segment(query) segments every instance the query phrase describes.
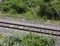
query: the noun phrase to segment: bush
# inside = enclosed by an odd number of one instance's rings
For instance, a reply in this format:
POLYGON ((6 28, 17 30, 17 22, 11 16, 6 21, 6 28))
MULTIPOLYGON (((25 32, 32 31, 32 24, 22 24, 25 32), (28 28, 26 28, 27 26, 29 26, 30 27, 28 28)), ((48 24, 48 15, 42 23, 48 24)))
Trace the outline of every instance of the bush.
POLYGON ((12 10, 12 13, 24 13, 32 7, 37 7, 35 6, 39 5, 40 1, 38 0, 3 0, 0 5, 0 7, 1 7, 3 11, 8 12, 12 10))
POLYGON ((55 20, 60 20, 60 1, 58 0, 50 0, 52 1, 48 0, 3 0, 0 4, 0 10, 4 11, 3 12, 9 13, 12 14, 10 13, 17 14, 25 14, 30 11, 31 12, 33 11, 32 10, 33 8, 34 11, 32 12, 34 12, 36 13, 33 15, 34 14, 30 13, 30 16, 32 14, 34 17, 35 14, 36 14, 36 17, 45 17, 46 15, 47 19, 52 20, 52 18, 55 20), (38 6, 40 8, 37 8, 38 6), (53 9, 53 7, 54 7, 54 8, 53 9), (37 12, 36 10, 37 9, 37 12), (56 13, 56 11, 57 11, 57 12, 56 13), (57 15, 57 13, 58 13, 58 14, 57 15))
POLYGON ((26 35, 28 36, 20 37, 19 35, 15 35, 3 38, 5 39, 1 41, 0 44, 2 46, 55 46, 55 41, 56 43, 55 39, 50 37, 37 35, 34 34, 34 35, 30 33, 31 34, 26 35))
POLYGON ((23 2, 22 4, 22 0, 4 0, 4 2, 3 0, 1 4, 3 4, 1 6, 3 11, 8 12, 12 10, 12 13, 22 13, 23 11, 23 14, 26 10, 26 6, 23 2))

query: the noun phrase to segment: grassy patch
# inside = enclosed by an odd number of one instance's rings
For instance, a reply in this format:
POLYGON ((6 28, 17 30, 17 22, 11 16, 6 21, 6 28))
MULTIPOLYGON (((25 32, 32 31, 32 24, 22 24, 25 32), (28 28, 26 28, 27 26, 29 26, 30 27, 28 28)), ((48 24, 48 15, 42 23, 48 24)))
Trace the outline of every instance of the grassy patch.
POLYGON ((23 37, 22 37, 16 34, 14 35, 5 37, 4 40, 3 39, 0 43, 1 46, 55 46, 56 40, 56 39, 48 36, 44 36, 32 34, 31 33, 27 35, 23 37))
MULTIPOLYGON (((0 14, 0 18, 4 18, 7 17, 17 19, 24 19, 30 21, 42 22, 46 22, 48 20, 47 17, 48 16, 45 16, 41 17, 36 15, 32 15, 31 12, 28 12, 24 14, 12 14, 6 13, 0 14)), ((60 24, 60 20, 57 20, 57 21, 53 19, 49 21, 51 22, 49 23, 54 24, 60 24)))
POLYGON ((31 12, 28 12, 24 14, 12 14, 6 13, 0 14, 0 17, 3 18, 7 17, 17 19, 23 19, 31 21, 43 22, 48 20, 47 19, 46 16, 41 17, 36 15, 31 14, 31 12))
POLYGON ((4 37, 4 36, 0 34, 0 39, 1 41, 4 37))
POLYGON ((7 0, 5 1, 5 0, 3 0, 2 2, 0 2, 0 11, 2 11, 2 14, 0 16, 2 16, 2 17, 12 17, 12 18, 20 18, 21 19, 29 20, 29 21, 40 21, 41 22, 41 21, 43 22, 48 20, 51 20, 53 22, 53 20, 56 21, 58 23, 58 21, 60 22, 60 18, 59 15, 56 14, 59 13, 60 14, 60 6, 59 5, 60 4, 60 1, 59 0, 53 0, 50 2, 50 0, 47 1, 47 0, 13 0, 13 1, 12 0, 7 0), (57 10, 57 13, 56 13, 57 10), (52 5, 54 5, 52 6, 52 5), (53 6, 55 6, 53 7, 53 6), (52 2, 52 3, 51 2, 52 2), (54 7, 55 7, 55 8, 54 7))

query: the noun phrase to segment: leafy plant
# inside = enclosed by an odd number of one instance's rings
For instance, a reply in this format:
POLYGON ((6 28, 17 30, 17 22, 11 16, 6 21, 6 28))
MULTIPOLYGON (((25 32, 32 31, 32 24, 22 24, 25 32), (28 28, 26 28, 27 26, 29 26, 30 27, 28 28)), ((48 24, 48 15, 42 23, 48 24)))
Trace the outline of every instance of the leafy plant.
MULTIPOLYGON (((31 20, 33 20, 33 19, 31 19, 32 15, 35 20, 39 20, 40 18, 43 18, 43 21, 44 19, 47 20, 47 19, 52 20, 52 17, 54 20, 60 20, 60 16, 59 15, 60 15, 60 1, 59 0, 4 0, 2 2, 0 2, 0 10, 6 13, 9 13, 9 14, 23 14, 24 15, 25 14, 25 17, 28 17, 26 18, 27 19, 27 18, 31 20), (31 12, 28 14, 28 12, 31 12), (27 13, 28 15, 26 15, 27 13), (37 17, 38 19, 36 19, 37 17), (30 15, 31 15, 31 18, 30 15), (39 17, 41 17, 39 18, 39 17), (44 17, 46 17, 44 18, 44 17), (48 18, 46 19, 46 18, 48 18), (29 17, 30 17, 30 18, 29 17)), ((22 17, 23 18, 24 16, 22 17)), ((11 16, 12 16, 12 15, 11 16)), ((21 15, 22 16, 22 15, 21 15)))
POLYGON ((50 37, 48 39, 48 36, 44 36, 33 34, 29 33, 31 34, 25 35, 27 36, 22 37, 16 34, 17 35, 8 36, 3 39, 0 43, 1 46, 55 46, 56 41, 55 40, 54 38, 50 37))

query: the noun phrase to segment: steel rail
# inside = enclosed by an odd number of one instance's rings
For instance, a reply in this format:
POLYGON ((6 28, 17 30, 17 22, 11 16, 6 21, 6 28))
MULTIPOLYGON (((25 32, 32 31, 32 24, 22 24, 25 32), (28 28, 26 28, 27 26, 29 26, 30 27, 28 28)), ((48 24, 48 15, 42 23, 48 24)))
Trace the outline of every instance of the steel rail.
POLYGON ((38 33, 45 34, 57 36, 60 36, 60 34, 54 34, 43 32, 31 30, 26 29, 22 29, 13 27, 11 27, 0 25, 0 27, 2 27, 14 29, 20 30, 27 31, 38 33))
POLYGON ((32 26, 26 25, 18 24, 6 22, 0 22, 0 23, 5 24, 13 25, 20 26, 29 27, 38 29, 42 29, 46 30, 55 31, 60 32, 60 30, 54 29, 47 28, 41 27, 32 26))
MULTIPOLYGON (((60 34, 56 34, 44 32, 32 30, 27 29, 23 29, 16 27, 12 27, 1 25, 0 26, 1 27, 2 27, 14 29, 20 30, 29 31, 37 33, 48 34, 49 35, 60 36, 60 34)), ((34 28, 38 29, 36 28, 41 29, 53 31, 60 32, 60 30, 51 29, 47 29, 46 27, 46 29, 44 28, 31 26, 18 24, 11 23, 5 22, 0 22, 0 23, 5 24, 13 25, 17 26, 21 26, 34 28)))

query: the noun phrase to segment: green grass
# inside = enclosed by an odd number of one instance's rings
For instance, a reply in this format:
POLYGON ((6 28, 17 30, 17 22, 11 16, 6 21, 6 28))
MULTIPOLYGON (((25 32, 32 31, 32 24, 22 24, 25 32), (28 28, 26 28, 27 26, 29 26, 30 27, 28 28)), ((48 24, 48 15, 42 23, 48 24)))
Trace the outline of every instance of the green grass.
MULTIPOLYGON (((12 14, 6 13, 0 14, 0 18, 4 18, 7 17, 17 19, 22 19, 30 21, 42 22, 46 22, 48 20, 46 16, 41 17, 36 15, 33 15, 29 12, 28 12, 24 14, 12 14)), ((57 21, 53 19, 51 20, 50 21, 51 24, 55 24, 59 25, 60 24, 60 20, 57 20, 57 21)))
POLYGON ((15 34, 11 36, 6 36, 2 41, 1 39, 0 46, 55 46, 56 40, 56 39, 49 36, 44 36, 35 34, 31 34, 31 33, 27 35, 23 37, 22 37, 19 35, 15 34))
POLYGON ((1 19, 2 18, 7 17, 17 19, 23 19, 31 21, 43 22, 48 20, 47 19, 46 16, 41 17, 36 15, 32 15, 31 12, 28 12, 24 14, 12 14, 6 13, 0 14, 1 19))
POLYGON ((0 34, 0 40, 2 40, 4 36, 0 34))
MULTIPOLYGON (((0 13, 0 17, 9 17, 13 18, 17 19, 15 18, 28 20, 30 21, 34 21, 43 22, 48 20, 49 18, 53 24, 54 20, 55 21, 58 23, 60 22, 60 18, 58 17, 56 17, 55 12, 55 10, 53 10, 53 6, 50 6, 51 3, 50 0, 49 0, 49 4, 47 0, 43 1, 45 0, 12 0, 14 1, 10 0, 3 1, 5 0, 3 0, 0 4, 0 11, 4 12, 1 14, 0 13)), ((57 11, 60 13, 60 8, 59 6, 60 2, 59 4, 60 1, 58 0, 53 0, 52 2, 54 6, 55 6, 57 11)))

